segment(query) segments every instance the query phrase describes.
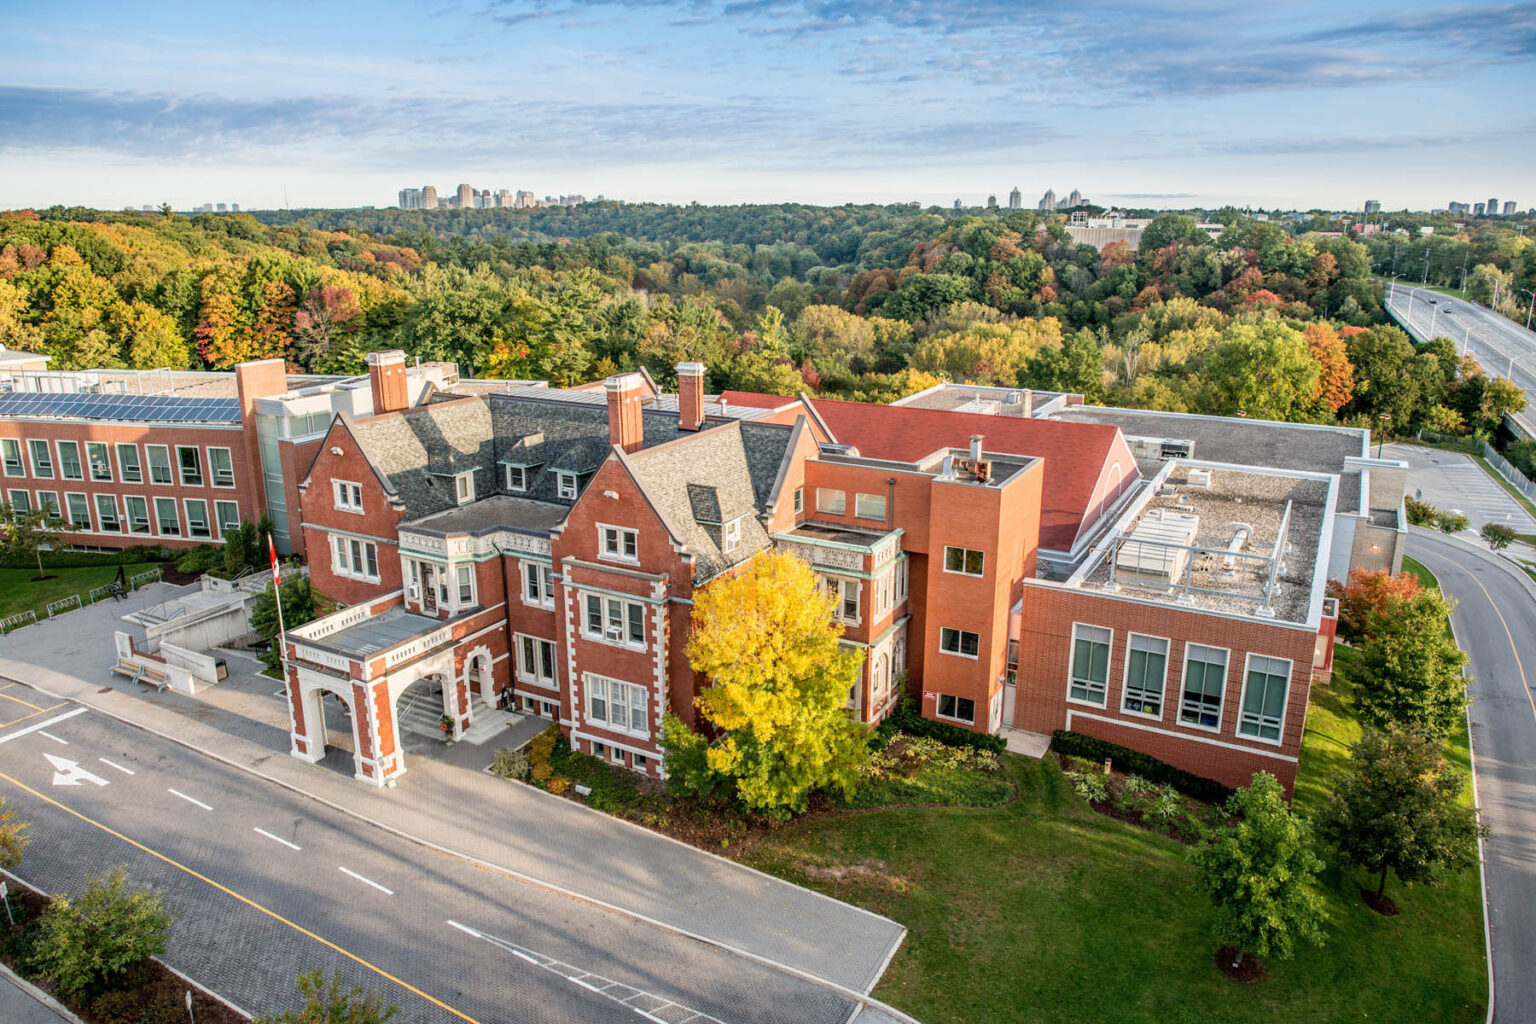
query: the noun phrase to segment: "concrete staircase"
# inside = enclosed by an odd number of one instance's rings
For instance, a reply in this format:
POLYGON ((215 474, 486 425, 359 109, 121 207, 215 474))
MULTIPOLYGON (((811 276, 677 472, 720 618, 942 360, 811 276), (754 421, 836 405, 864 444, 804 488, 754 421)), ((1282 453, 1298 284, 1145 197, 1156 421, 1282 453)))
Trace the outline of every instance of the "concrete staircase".
POLYGON ((398 727, 403 732, 408 732, 436 739, 443 740, 445 736, 440 727, 442 712, 442 699, 440 695, 432 692, 415 692, 401 704, 397 712, 398 727))
POLYGON ((508 735, 510 727, 532 716, 485 708, 483 705, 475 708, 473 720, 470 728, 460 737, 460 741, 480 746, 490 740, 503 738, 508 735))

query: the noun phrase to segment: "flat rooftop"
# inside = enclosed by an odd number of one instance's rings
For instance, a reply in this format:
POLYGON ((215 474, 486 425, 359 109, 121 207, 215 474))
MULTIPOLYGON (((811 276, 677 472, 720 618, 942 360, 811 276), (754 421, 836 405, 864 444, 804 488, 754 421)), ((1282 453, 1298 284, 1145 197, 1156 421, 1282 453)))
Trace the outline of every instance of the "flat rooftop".
POLYGON ((889 404, 907 407, 1021 417, 1025 415, 1025 397, 1031 397, 1030 405, 1035 408, 1061 395, 1057 392, 947 382, 895 401, 889 404))
POLYGON ((812 522, 803 522, 782 536, 814 542, 836 543, 871 548, 890 535, 890 531, 882 530, 858 530, 812 522))
POLYGON ((1268 605, 1278 622, 1305 623, 1310 609, 1327 507, 1329 481, 1308 476, 1244 471, 1204 466, 1195 461, 1176 462, 1163 485, 1141 507, 1127 513, 1074 579, 1084 589, 1225 614, 1252 615, 1262 613, 1276 545, 1284 529, 1268 605), (1192 538, 1186 543, 1168 538, 1177 523, 1191 527, 1192 538), (1243 526, 1248 535, 1228 565, 1229 547, 1243 526), (1208 487, 1190 485, 1190 472, 1210 474, 1208 487))
POLYGON ((447 620, 411 613, 397 605, 379 614, 316 640, 297 638, 300 643, 329 649, 366 659, 413 639, 441 628, 447 620))
POLYGON ((405 524, 405 528, 440 534, 463 533, 475 534, 502 527, 531 532, 546 533, 563 521, 571 508, 567 505, 501 495, 493 495, 452 509, 432 514, 405 524))

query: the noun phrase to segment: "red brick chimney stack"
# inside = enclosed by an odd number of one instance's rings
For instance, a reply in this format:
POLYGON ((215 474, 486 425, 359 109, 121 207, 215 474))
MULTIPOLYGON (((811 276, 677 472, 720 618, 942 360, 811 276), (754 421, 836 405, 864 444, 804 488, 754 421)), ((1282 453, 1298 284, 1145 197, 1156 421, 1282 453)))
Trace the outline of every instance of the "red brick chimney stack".
POLYGON ((405 409, 409 406, 409 391, 406 378, 405 355, 402 350, 385 350, 368 353, 366 359, 368 366, 373 402, 374 415, 405 409))
POLYGON ((610 443, 619 447, 627 453, 637 451, 644 447, 643 421, 643 406, 646 381, 637 373, 627 373, 607 378, 605 382, 607 401, 610 443))
POLYGON ((705 381, 706 369, 703 363, 695 362, 683 362, 676 366, 678 381, 679 427, 683 430, 696 431, 702 427, 705 417, 705 381))

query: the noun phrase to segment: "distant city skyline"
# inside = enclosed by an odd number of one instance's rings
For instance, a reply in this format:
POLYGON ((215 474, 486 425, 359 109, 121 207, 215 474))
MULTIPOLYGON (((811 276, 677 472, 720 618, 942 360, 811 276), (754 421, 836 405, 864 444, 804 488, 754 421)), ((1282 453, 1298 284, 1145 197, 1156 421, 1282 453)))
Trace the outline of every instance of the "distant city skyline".
POLYGON ((668 202, 908 202, 979 205, 1017 185, 1027 197, 1068 180, 1103 205, 1357 209, 1366 190, 1388 210, 1444 208, 1451 198, 1528 192, 1536 119, 1508 99, 1536 92, 1536 10, 1530 2, 1447 6, 1379 0, 1305 1, 1279 7, 1212 0, 1196 12, 1167 0, 1139 4, 1033 5, 1001 0, 849 3, 845 0, 520 0, 298 4, 266 8, 304 26, 278 41, 253 33, 246 10, 159 0, 127 6, 96 0, 0 10, 9 59, 0 77, 0 207, 76 204, 112 209, 163 201, 185 210, 219 196, 253 207, 393 205, 404 182, 453 181, 557 182, 562 192, 668 202))

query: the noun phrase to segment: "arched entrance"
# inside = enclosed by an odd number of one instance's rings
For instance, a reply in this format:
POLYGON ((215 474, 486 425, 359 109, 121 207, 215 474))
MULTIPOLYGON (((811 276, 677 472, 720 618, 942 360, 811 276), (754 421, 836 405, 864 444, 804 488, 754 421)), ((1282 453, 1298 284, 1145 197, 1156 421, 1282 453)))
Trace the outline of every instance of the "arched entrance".
POLYGON ((293 754, 313 763, 331 763, 338 769, 352 771, 355 776, 362 777, 362 760, 358 710, 353 689, 344 681, 303 669, 295 671, 296 678, 290 688, 290 697, 296 684, 299 696, 296 709, 290 709, 293 716, 293 754))
POLYGON ((498 708, 498 699, 494 686, 489 653, 482 650, 474 653, 466 660, 464 672, 466 688, 472 698, 476 698, 475 705, 485 709, 494 710, 498 708))
POLYGON ((444 719, 452 720, 457 717, 452 683, 441 674, 434 673, 419 678, 405 686, 394 699, 394 722, 397 741, 395 749, 400 749, 398 740, 402 732, 443 740, 455 738, 453 726, 443 729, 444 719))

